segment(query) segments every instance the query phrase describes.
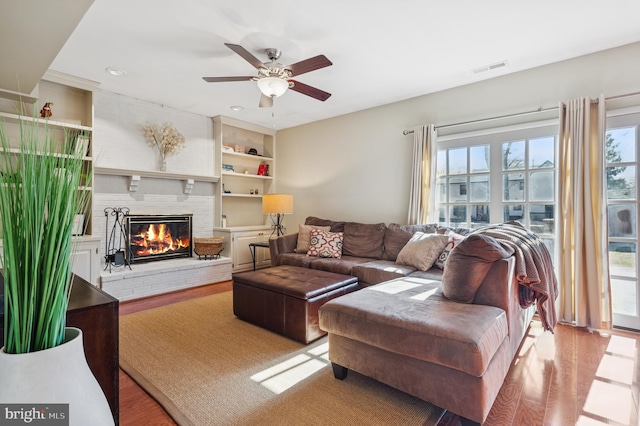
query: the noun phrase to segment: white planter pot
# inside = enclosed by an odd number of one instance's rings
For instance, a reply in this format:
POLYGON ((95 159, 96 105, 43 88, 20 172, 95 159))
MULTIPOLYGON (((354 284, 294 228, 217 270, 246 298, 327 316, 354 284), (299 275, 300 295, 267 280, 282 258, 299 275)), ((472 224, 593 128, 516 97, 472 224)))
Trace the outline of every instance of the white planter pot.
POLYGON ((84 353, 82 334, 80 329, 68 327, 65 332, 65 339, 63 344, 50 349, 24 354, 6 354, 3 347, 0 351, 0 403, 35 404, 69 404, 69 425, 115 425, 106 397, 88 365, 84 353))

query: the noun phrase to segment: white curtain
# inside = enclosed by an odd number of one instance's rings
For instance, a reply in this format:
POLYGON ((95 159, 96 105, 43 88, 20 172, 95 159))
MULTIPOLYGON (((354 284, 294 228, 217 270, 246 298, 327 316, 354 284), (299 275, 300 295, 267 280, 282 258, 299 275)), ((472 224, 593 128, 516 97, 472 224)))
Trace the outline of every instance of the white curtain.
POLYGON ((434 209, 435 197, 435 183, 437 150, 436 149, 437 136, 435 128, 433 124, 430 125, 418 126, 414 128, 413 157, 408 218, 407 224, 421 224, 428 223, 430 213, 430 209, 434 209))
POLYGON ((559 274, 559 317, 561 321, 595 329, 610 328, 612 320, 610 283, 607 254, 608 236, 608 223, 605 180, 605 102, 602 96, 596 102, 586 97, 560 104, 559 178, 559 233, 560 261, 557 269, 559 274))

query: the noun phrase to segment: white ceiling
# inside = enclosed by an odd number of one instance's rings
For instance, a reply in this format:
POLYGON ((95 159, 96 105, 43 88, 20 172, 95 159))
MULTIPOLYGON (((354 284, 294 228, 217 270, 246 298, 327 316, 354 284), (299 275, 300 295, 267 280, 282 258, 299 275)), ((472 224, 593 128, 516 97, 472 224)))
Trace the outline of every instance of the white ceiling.
POLYGON ((630 43, 640 41, 640 2, 636 0, 545 0, 526 2, 507 0, 465 0, 451 1, 399 0, 392 2, 345 1, 243 0, 226 1, 212 0, 96 0, 51 65, 49 69, 100 82, 101 89, 207 116, 225 115, 265 126, 281 129, 397 101, 630 43), (205 83, 202 76, 232 76, 255 75, 256 69, 225 46, 224 42, 242 45, 259 59, 268 62, 263 49, 273 47, 283 50, 280 62, 286 65, 324 53, 334 65, 296 77, 295 79, 333 94, 325 103, 289 90, 275 101, 274 109, 258 109, 259 91, 254 82, 205 83), (476 75, 470 70, 507 60, 508 66, 476 75), (108 66, 126 70, 126 76, 116 77, 104 72, 108 66), (234 104, 245 108, 238 113, 230 109, 234 104))

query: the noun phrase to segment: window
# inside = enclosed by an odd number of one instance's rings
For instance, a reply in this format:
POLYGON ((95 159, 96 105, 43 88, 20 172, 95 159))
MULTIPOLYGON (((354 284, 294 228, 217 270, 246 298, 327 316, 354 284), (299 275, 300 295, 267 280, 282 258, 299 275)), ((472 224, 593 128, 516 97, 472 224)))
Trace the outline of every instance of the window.
POLYGON ((557 125, 546 125, 511 131, 503 131, 499 129, 476 136, 455 135, 439 138, 437 160, 437 221, 443 225, 475 228, 492 223, 517 220, 542 238, 553 256, 554 255, 556 200, 556 157, 557 125))
POLYGON ((612 292, 612 305, 615 325, 637 329, 640 329, 640 319, 638 281, 638 240, 637 219, 639 194, 637 184, 638 162, 638 128, 640 124, 640 113, 608 118, 605 136, 606 180, 609 238, 608 254, 612 292))

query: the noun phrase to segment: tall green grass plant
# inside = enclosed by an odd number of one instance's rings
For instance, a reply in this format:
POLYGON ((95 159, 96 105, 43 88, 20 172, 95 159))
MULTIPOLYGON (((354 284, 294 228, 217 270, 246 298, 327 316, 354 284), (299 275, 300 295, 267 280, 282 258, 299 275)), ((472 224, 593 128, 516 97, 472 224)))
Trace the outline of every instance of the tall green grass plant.
POLYGON ((7 132, 7 124, 0 122, 0 169, 2 173, 0 185, 0 217, 3 233, 3 255, 2 264, 5 289, 4 352, 17 354, 37 351, 57 346, 63 342, 66 323, 66 315, 72 279, 71 264, 73 222, 76 213, 84 212, 90 197, 90 191, 80 190, 80 185, 89 186, 90 173, 86 174, 83 165, 83 153, 70 149, 77 134, 65 131, 61 141, 61 130, 55 130, 40 119, 25 119, 19 122, 19 137, 10 141, 7 132))

